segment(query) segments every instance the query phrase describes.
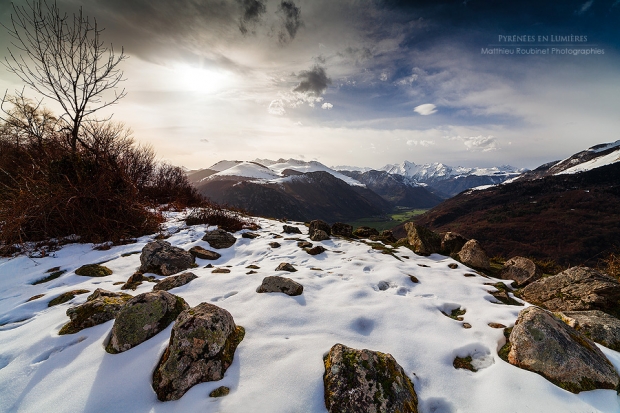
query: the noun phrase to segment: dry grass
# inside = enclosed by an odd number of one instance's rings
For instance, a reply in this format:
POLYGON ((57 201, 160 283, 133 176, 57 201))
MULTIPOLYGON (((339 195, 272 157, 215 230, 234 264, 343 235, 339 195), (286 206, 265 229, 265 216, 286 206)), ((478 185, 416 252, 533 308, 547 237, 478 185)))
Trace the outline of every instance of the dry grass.
POLYGON ((213 225, 230 232, 235 232, 244 229, 250 229, 254 230, 259 228, 256 222, 251 219, 241 210, 230 208, 225 208, 215 204, 206 202, 200 207, 195 209, 186 217, 186 225, 198 225, 202 224, 213 225))

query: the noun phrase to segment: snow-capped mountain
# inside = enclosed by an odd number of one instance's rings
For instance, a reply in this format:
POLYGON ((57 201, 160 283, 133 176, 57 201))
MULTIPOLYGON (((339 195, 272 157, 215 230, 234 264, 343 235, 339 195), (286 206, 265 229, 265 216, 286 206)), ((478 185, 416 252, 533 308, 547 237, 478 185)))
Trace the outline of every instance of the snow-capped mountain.
POLYGON ((521 174, 524 170, 507 165, 487 168, 456 167, 449 166, 442 163, 431 163, 419 165, 405 160, 402 164, 389 164, 380 169, 389 173, 403 175, 414 179, 420 182, 428 183, 428 181, 434 181, 469 176, 473 175, 478 176, 511 177, 521 174))

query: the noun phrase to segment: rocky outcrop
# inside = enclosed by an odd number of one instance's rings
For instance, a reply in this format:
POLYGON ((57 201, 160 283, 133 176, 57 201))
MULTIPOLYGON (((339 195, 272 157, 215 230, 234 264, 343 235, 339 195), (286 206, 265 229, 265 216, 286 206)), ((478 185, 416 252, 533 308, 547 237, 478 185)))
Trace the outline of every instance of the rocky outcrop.
POLYGON ((587 267, 572 267, 554 276, 543 278, 530 284, 521 290, 520 296, 524 300, 548 309, 552 311, 576 311, 599 310, 616 315, 618 311, 618 302, 620 298, 620 282, 594 269, 587 267))
POLYGON ((590 311, 569 311, 561 312, 556 314, 561 320, 582 333, 593 341, 616 351, 620 351, 620 320, 599 310, 592 310, 590 311))
POLYGON ((328 240, 330 239, 329 235, 325 231, 318 229, 313 231, 311 237, 310 235, 310 239, 313 241, 319 241, 328 240))
POLYGON ((323 376, 325 405, 330 413, 389 412, 418 413, 417 405, 418 401, 413 384, 402 368, 390 354, 367 350, 358 350, 339 344, 335 344, 324 358, 325 371, 323 376))
POLYGON ((309 230, 308 234, 312 237, 313 233, 318 230, 320 230, 324 232, 329 236, 331 233, 331 229, 330 225, 326 222, 321 220, 314 220, 310 222, 309 226, 309 230))
POLYGON ((460 234, 453 232, 447 232, 440 235, 441 239, 440 251, 442 255, 452 256, 453 254, 457 254, 461 250, 468 240, 460 234))
POLYGON ((182 312, 177 318, 173 327, 169 343, 160 360, 153 374, 153 381, 152 386, 156 393, 159 400, 163 401, 180 399, 193 385, 203 382, 220 380, 233 361, 234 353, 238 345, 244 337, 245 331, 242 327, 236 325, 231 314, 224 309, 208 303, 202 303, 195 307, 182 312))
POLYGON ((158 240, 149 243, 143 248, 140 257, 141 266, 139 270, 143 273, 149 272, 165 276, 168 276, 186 270, 194 265, 195 259, 190 253, 180 248, 172 246, 168 241, 158 240))
POLYGON ((368 238, 373 235, 379 235, 379 232, 374 228, 369 227, 365 226, 360 226, 362 227, 359 227, 353 231, 353 235, 360 238, 368 238))
POLYGON ((298 227, 286 225, 283 225, 283 232, 289 234, 301 234, 301 230, 298 227))
POLYGON ((104 323, 115 318, 121 308, 132 296, 128 294, 112 292, 99 288, 88 297, 85 303, 70 308, 65 312, 71 321, 63 326, 59 332, 59 335, 69 334, 73 334, 83 329, 104 323))
POLYGON ((107 352, 114 354, 126 351, 151 338, 163 330, 183 311, 190 308, 184 299, 164 291, 155 291, 138 295, 129 300, 121 309, 116 317, 112 330, 109 342, 106 347, 107 352))
POLYGON ((295 296, 303 294, 303 285, 300 284, 289 278, 282 277, 278 276, 269 276, 264 278, 261 285, 256 289, 257 293, 267 293, 280 292, 286 294, 290 296, 295 296))
POLYGON ((289 263, 284 262, 279 264, 275 271, 281 271, 296 272, 297 270, 294 266, 289 263))
POLYGON ((353 234, 353 227, 350 225, 343 223, 337 222, 332 225, 331 230, 331 234, 348 238, 351 238, 353 234))
POLYGON ((217 230, 207 231, 202 240, 208 242, 212 248, 221 249, 228 248, 235 244, 236 239, 233 235, 222 229, 215 229, 217 230))
POLYGON ((190 272, 186 272, 181 274, 173 276, 168 277, 162 280, 153 287, 153 291, 167 291, 174 288, 182 286, 190 282, 198 277, 194 274, 190 272))
POLYGON ((82 266, 75 270, 75 274, 77 275, 91 277, 102 277, 110 275, 113 273, 110 269, 104 266, 97 264, 88 264, 82 266))
POLYGON ((378 235, 373 235, 369 237, 370 240, 375 241, 380 241, 386 243, 396 243, 397 241, 392 232, 392 231, 388 230, 384 230, 378 235))
POLYGON ((406 222, 404 228, 407 232, 407 238, 412 250, 417 254, 422 255, 428 255, 439 252, 441 248, 441 237, 436 233, 427 228, 423 227, 412 222, 406 222))
POLYGON ((220 258, 222 254, 216 253, 218 252, 208 250, 200 246, 194 246, 189 250, 190 254, 191 254, 196 258, 208 260, 216 260, 220 258))
POLYGON ((502 270, 499 277, 506 280, 514 280, 516 287, 522 287, 541 278, 543 274, 541 269, 530 259, 522 257, 513 257, 504 263, 502 270))
POLYGON ((473 268, 485 270, 490 269, 490 264, 488 256, 484 250, 476 240, 473 239, 468 241, 458 253, 458 259, 464 264, 468 266, 473 268))
POLYGON ((507 354, 507 361, 516 366, 539 374, 560 387, 573 393, 597 389, 617 389, 620 382, 620 378, 612 365, 592 341, 578 331, 570 327, 543 309, 536 307, 530 307, 521 311, 509 337, 509 341, 499 353, 507 354))

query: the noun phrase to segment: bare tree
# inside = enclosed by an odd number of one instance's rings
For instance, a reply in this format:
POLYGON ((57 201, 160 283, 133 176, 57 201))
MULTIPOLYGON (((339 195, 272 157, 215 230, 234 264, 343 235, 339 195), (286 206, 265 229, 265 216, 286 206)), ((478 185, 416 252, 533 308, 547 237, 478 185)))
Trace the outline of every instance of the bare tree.
POLYGON ((114 104, 126 95, 125 88, 118 92, 117 87, 123 79, 123 72, 118 69, 118 65, 127 58, 122 48, 120 54, 115 54, 113 47, 106 47, 100 37, 103 30, 98 27, 96 20, 84 15, 81 8, 71 18, 65 13, 61 13, 55 2, 50 4, 45 0, 27 0, 25 7, 12 3, 13 11, 10 25, 5 27, 13 38, 12 45, 16 50, 9 49, 9 55, 3 63, 5 67, 38 93, 59 103, 64 111, 59 119, 63 123, 62 128, 68 134, 72 150, 76 152, 78 142, 86 148, 87 144, 80 138, 80 128, 86 118, 99 110, 114 104), (112 90, 115 94, 105 101, 104 92, 112 90))

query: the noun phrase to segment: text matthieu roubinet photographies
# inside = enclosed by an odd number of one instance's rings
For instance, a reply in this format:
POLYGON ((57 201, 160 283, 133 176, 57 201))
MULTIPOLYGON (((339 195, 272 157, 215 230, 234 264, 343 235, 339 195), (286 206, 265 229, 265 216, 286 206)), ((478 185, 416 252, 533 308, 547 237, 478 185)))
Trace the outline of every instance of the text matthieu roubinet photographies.
POLYGON ((497 35, 498 44, 492 44, 481 49, 481 54, 486 55, 571 55, 578 56, 601 55, 605 55, 605 50, 594 45, 588 44, 588 36, 584 35, 574 35, 497 35))

